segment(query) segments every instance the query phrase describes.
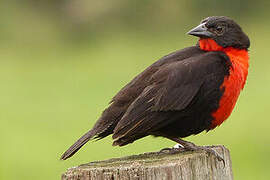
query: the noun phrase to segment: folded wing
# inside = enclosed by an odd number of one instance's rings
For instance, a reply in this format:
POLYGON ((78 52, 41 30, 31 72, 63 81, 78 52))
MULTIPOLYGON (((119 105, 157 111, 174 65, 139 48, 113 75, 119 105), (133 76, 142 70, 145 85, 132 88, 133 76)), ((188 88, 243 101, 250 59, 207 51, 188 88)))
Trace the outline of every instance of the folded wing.
POLYGON ((219 73, 218 68, 223 68, 222 58, 219 53, 207 53, 194 57, 188 58, 182 61, 172 62, 161 68, 152 75, 149 85, 145 87, 143 91, 132 103, 116 126, 114 130, 113 138, 115 139, 114 145, 124 145, 133 141, 140 137, 146 136, 150 134, 154 131, 164 126, 170 122, 170 120, 162 118, 158 113, 172 111, 181 111, 188 107, 190 103, 196 95, 207 78, 219 73))

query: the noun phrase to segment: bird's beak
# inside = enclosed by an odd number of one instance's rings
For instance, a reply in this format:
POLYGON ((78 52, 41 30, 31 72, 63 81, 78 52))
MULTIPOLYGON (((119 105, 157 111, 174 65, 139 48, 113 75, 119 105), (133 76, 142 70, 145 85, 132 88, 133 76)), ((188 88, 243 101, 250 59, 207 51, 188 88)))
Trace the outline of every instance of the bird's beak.
POLYGON ((206 26, 205 27, 205 23, 203 23, 194 28, 190 30, 187 34, 199 37, 205 38, 209 38, 213 37, 213 33, 209 32, 206 26))

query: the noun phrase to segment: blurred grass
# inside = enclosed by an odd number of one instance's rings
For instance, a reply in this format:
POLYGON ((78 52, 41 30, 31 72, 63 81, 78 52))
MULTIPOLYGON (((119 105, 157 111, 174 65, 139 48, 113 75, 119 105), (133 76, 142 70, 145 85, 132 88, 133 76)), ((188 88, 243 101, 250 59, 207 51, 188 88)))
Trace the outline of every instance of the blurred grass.
MULTIPOLYGON (((71 159, 63 162, 58 160, 62 152, 93 125, 114 94, 137 74, 157 59, 175 50, 195 44, 196 38, 186 36, 183 32, 168 32, 167 34, 136 32, 119 31, 97 34, 96 39, 78 47, 69 44, 46 41, 46 36, 38 44, 28 41, 11 42, 0 45, 1 60, 0 73, 0 80, 1 84, 0 93, 1 124, 0 129, 1 140, 0 157, 0 179, 42 179, 60 179, 60 174, 70 167, 92 161, 158 150, 175 145, 167 139, 149 137, 145 138, 125 147, 111 147, 111 137, 98 142, 91 142, 86 145, 71 159)), ((250 37, 252 45, 250 51, 250 71, 247 84, 232 115, 222 126, 213 131, 188 138, 198 144, 224 144, 231 152, 235 179, 270 179, 268 160, 269 160, 270 144, 269 132, 270 122, 267 114, 270 107, 269 103, 270 79, 268 56, 269 49, 266 45, 264 35, 268 34, 269 27, 263 23, 256 23, 256 35, 252 27, 243 25, 250 37)))

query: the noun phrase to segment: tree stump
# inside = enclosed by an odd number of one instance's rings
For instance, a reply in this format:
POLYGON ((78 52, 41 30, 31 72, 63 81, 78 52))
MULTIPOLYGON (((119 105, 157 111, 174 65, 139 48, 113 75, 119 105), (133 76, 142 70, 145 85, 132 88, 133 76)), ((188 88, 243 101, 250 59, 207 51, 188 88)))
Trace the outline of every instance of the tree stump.
POLYGON ((225 162, 225 167, 222 161, 218 161, 213 155, 210 155, 203 151, 182 151, 174 152, 170 151, 166 152, 154 152, 131 156, 111 159, 103 161, 92 162, 68 169, 62 176, 62 180, 209 180, 232 180, 233 178, 231 160, 229 150, 222 146, 211 146, 211 148, 218 152, 223 158, 225 162))

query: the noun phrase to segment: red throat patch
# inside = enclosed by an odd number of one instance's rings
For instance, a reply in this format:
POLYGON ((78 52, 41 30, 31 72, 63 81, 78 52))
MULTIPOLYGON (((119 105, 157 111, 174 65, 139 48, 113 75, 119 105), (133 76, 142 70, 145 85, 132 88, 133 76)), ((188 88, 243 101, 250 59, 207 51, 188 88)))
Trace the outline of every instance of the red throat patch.
POLYGON ((232 65, 229 71, 229 75, 224 78, 224 81, 220 88, 225 90, 223 95, 220 100, 219 107, 216 111, 212 113, 214 120, 212 121, 210 129, 213 129, 221 124, 229 117, 235 105, 239 95, 245 84, 248 73, 249 62, 249 58, 247 50, 243 49, 237 49, 232 47, 228 47, 224 48, 216 43, 213 39, 200 39, 199 44, 200 48, 205 51, 222 51, 226 53, 230 60, 232 65))

